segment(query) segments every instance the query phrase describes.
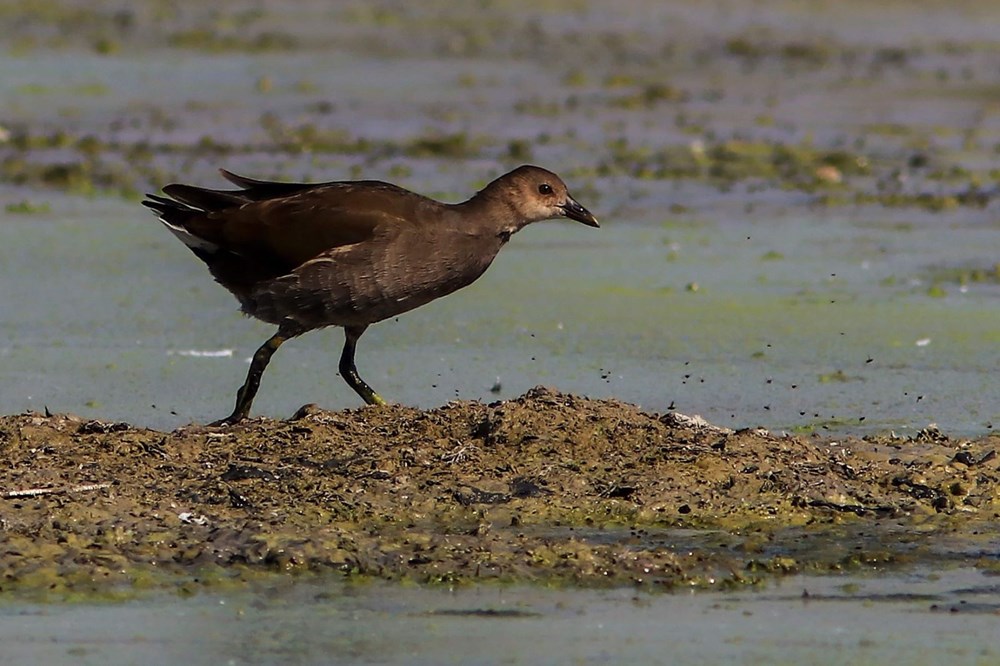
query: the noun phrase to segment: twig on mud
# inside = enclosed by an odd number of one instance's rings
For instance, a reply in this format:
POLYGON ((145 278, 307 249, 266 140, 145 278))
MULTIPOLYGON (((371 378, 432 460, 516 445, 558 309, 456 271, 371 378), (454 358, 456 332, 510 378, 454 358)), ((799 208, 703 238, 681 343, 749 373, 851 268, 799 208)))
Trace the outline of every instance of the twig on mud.
POLYGON ((461 445, 446 453, 440 455, 440 460, 449 464, 454 464, 464 462, 477 454, 479 450, 477 446, 473 445, 461 445))
MULTIPOLYGON (((660 416, 660 421, 669 427, 685 427, 700 431, 705 431, 718 434, 730 434, 734 432, 732 429, 717 426, 710 423, 702 417, 698 415, 690 416, 677 412, 669 412, 660 416)), ((761 434, 767 434, 764 430, 761 434)))
POLYGON ((111 482, 101 482, 103 483, 89 484, 57 488, 39 488, 8 491, 3 493, 2 497, 6 499, 12 499, 24 497, 34 497, 51 494, 87 492, 103 489, 111 486, 111 482))

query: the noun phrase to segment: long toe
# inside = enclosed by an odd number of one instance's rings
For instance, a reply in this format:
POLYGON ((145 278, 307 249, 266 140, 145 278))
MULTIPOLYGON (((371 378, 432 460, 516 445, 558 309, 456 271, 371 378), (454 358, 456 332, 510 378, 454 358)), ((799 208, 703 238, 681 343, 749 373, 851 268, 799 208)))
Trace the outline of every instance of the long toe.
POLYGON ((246 417, 237 416, 235 414, 223 419, 217 420, 206 425, 209 427, 227 427, 235 425, 246 419, 246 417))

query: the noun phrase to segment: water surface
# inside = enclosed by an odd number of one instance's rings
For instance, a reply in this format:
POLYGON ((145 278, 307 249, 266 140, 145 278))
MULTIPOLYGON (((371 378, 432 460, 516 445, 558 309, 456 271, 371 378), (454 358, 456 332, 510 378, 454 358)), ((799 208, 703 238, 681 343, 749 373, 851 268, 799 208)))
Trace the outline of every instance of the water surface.
POLYGON ((1000 640, 995 629, 1000 590, 994 579, 969 568, 936 573, 927 571, 883 576, 790 577, 759 591, 650 594, 628 590, 550 590, 527 587, 476 587, 451 590, 379 584, 346 585, 339 582, 275 582, 242 592, 222 594, 207 592, 190 597, 165 595, 116 604, 31 605, 14 603, 0 607, 0 653, 9 663, 83 664, 114 663, 174 664, 353 663, 403 664, 588 663, 702 664, 707 663, 916 664, 988 664, 1000 659, 1000 640))

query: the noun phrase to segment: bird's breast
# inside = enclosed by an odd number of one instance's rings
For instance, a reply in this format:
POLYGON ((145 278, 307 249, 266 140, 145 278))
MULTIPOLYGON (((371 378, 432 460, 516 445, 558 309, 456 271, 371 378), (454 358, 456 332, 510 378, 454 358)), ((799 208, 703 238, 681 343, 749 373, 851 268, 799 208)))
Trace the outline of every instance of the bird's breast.
POLYGON ((278 322, 289 317, 308 328, 336 325, 366 325, 404 313, 469 285, 481 276, 493 261, 502 244, 500 238, 454 233, 426 233, 422 235, 404 234, 377 242, 367 242, 338 248, 307 262, 290 274, 261 285, 243 306, 247 313, 267 321, 278 322))
POLYGON ((428 235, 421 238, 401 238, 399 242, 387 245, 384 252, 372 257, 372 273, 366 278, 372 282, 364 286, 360 280, 357 288, 374 288, 383 298, 403 304, 419 305, 469 285, 481 276, 493 261, 502 244, 499 238, 445 233, 428 235))

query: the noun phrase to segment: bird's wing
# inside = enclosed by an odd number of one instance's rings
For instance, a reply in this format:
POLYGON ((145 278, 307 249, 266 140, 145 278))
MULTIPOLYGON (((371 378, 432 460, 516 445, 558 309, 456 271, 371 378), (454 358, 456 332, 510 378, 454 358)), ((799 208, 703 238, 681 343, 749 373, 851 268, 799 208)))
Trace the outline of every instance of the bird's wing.
POLYGON ((182 185, 169 185, 163 190, 173 198, 201 209, 201 214, 190 214, 182 225, 189 233, 226 251, 292 269, 330 249, 367 241, 378 237, 389 238, 406 226, 417 223, 423 210, 440 204, 402 188, 376 181, 336 182, 311 185, 256 181, 232 176, 245 189, 232 191, 216 191, 182 185))

